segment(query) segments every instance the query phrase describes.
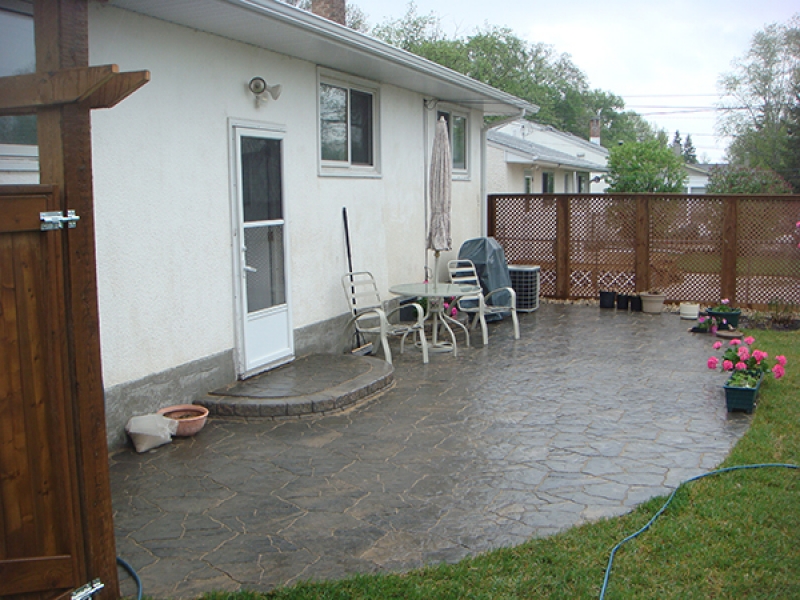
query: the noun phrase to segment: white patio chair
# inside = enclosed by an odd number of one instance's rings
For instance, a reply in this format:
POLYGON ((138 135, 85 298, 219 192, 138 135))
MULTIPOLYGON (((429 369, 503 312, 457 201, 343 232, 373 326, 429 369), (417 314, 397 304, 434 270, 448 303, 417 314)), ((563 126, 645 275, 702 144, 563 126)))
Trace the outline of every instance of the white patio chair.
POLYGON ((421 306, 416 303, 404 305, 414 307, 416 311, 416 319, 411 323, 392 323, 389 319, 403 307, 399 307, 386 313, 383 307, 374 278, 369 272, 353 272, 345 274, 342 278, 342 283, 352 314, 345 331, 352 325, 359 334, 379 337, 386 361, 392 365, 392 356, 388 341, 388 336, 401 336, 400 354, 404 353, 404 346, 407 335, 417 333, 423 356, 423 364, 429 362, 427 341, 424 332, 424 312, 421 306))
MULTIPOLYGON (((488 330, 485 315, 511 313, 515 339, 520 339, 519 326, 516 305, 516 294, 512 287, 501 287, 486 294, 482 291, 475 295, 465 296, 457 299, 456 305, 459 310, 472 316, 472 322, 469 329, 474 329, 479 321, 481 325, 483 344, 488 346, 488 330), (496 304, 489 304, 489 298, 497 300, 502 297, 500 292, 507 292, 510 301, 496 304)), ((448 262, 448 270, 451 282, 457 284, 476 285, 482 287, 474 265, 471 260, 457 259, 448 262)))

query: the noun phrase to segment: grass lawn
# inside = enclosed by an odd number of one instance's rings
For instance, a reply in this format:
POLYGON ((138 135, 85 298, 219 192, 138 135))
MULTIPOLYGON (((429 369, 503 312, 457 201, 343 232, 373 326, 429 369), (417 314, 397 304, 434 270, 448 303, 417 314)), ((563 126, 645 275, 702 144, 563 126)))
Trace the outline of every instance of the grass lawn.
MULTIPOLYGON (((738 471, 693 482, 681 488, 671 505, 649 531, 622 547, 616 555, 606 599, 673 598, 800 598, 800 469, 772 468, 738 471)), ((403 574, 358 576, 328 583, 304 583, 264 595, 246 592, 206 594, 206 600, 319 599, 470 599, 541 598, 586 599, 599 597, 609 553, 614 545, 643 526, 666 501, 664 496, 648 502, 627 515, 579 527, 548 538, 536 539, 517 547, 495 551, 451 565, 438 565, 403 574)), ((771 357, 784 353, 788 361, 784 379, 765 378, 751 427, 722 466, 763 463, 800 463, 800 332, 750 331, 757 341, 755 347, 768 352, 771 357)))

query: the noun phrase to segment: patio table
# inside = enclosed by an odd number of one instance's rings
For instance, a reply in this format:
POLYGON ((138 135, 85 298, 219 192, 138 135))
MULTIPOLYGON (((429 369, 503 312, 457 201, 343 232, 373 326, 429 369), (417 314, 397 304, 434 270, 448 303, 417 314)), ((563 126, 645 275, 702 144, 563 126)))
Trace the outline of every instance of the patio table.
POLYGON ((479 293, 481 289, 479 286, 447 283, 435 282, 431 283, 414 283, 398 284, 390 287, 390 292, 397 295, 429 298, 429 309, 425 316, 425 320, 431 319, 432 327, 432 342, 428 351, 440 352, 451 351, 457 356, 457 347, 455 334, 448 323, 452 323, 464 329, 467 347, 470 345, 468 329, 464 324, 446 314, 444 307, 444 298, 458 298, 479 293), (438 331, 440 324, 449 332, 450 342, 438 339, 438 331))

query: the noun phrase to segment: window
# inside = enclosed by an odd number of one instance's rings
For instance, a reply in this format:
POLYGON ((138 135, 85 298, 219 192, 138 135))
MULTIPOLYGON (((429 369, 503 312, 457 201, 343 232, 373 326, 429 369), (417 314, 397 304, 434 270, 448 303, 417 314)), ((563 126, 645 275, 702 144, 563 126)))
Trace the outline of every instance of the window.
MULTIPOLYGON (((0 37, 3 41, 4 48, 10 50, 0 53, 0 77, 20 75, 35 72, 35 52, 33 19, 31 15, 4 10, 0 10, 0 37)), ((37 130, 36 118, 34 114, 14 116, 0 116, 0 144, 24 145, 35 146, 37 142, 37 130)))
POLYGON ((338 168, 374 168, 376 164, 375 149, 376 91, 337 81, 319 81, 320 156, 323 167, 338 168))
POLYGON ((550 172, 542 172, 542 193, 549 194, 554 193, 554 173, 550 172))
POLYGON ((587 193, 590 191, 589 184, 589 178, 588 173, 577 173, 577 193, 587 193))
POLYGON ((530 194, 532 193, 533 185, 533 178, 531 175, 527 175, 525 176, 524 177, 524 193, 526 194, 530 194))
POLYGON ((448 125, 448 133, 451 145, 451 151, 454 171, 461 171, 463 172, 467 170, 467 116, 446 111, 437 111, 437 121, 443 116, 448 125))

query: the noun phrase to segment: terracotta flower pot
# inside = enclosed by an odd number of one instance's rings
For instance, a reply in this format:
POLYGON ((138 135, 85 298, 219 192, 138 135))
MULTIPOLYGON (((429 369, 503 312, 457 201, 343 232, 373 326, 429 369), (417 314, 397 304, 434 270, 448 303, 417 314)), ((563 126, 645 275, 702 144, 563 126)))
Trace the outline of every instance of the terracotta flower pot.
POLYGON ((179 437, 185 437, 194 435, 202 429, 205 424, 209 411, 205 407, 197 405, 186 404, 170 406, 160 409, 157 413, 178 421, 178 428, 175 435, 179 437))

